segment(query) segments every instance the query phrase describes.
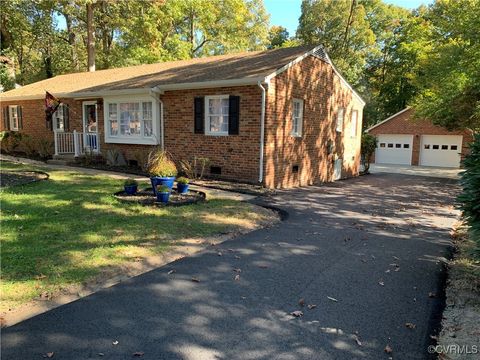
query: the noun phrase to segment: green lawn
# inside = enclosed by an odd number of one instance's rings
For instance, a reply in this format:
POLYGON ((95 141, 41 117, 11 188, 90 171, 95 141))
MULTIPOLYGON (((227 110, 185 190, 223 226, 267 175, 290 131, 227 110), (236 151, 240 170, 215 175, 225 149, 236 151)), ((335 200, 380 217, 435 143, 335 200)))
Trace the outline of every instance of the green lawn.
MULTIPOLYGON (((103 176, 92 176, 72 171, 49 171, 50 180, 2 189, 0 193, 1 207, 1 263, 2 277, 0 286, 2 301, 0 312, 36 298, 45 292, 54 294, 63 288, 81 283, 99 274, 102 270, 114 268, 126 262, 165 251, 173 241, 183 238, 209 236, 249 226, 256 221, 265 220, 267 215, 249 204, 228 200, 213 199, 205 203, 180 207, 157 208, 119 202, 111 195, 122 188, 122 181, 103 176)), ((2 161, 2 170, 32 169, 32 167, 2 161)))

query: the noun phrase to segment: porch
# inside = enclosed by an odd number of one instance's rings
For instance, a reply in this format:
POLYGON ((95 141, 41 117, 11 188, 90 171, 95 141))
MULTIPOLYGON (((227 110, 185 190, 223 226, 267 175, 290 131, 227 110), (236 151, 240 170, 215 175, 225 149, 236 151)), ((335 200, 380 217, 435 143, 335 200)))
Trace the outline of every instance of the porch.
POLYGON ((54 133, 54 140, 55 150, 54 157, 59 158, 57 157, 69 156, 78 157, 83 156, 86 154, 100 154, 100 141, 99 134, 95 132, 79 132, 75 130, 72 132, 67 132, 55 130, 54 133))

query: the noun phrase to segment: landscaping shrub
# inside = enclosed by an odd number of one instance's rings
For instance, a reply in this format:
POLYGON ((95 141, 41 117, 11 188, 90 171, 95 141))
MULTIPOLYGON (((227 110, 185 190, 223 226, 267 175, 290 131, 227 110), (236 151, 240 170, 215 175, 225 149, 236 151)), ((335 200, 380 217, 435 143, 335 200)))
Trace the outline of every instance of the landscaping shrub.
POLYGON ((148 170, 148 160, 150 151, 147 149, 145 149, 141 148, 143 149, 138 149, 133 152, 132 154, 133 160, 135 160, 140 168, 143 172, 147 172, 148 170))
POLYGON ((185 159, 180 161, 181 170, 188 178, 193 179, 202 179, 206 168, 210 161, 208 158, 194 156, 192 160, 185 159))
POLYGON ((51 158, 54 153, 54 142, 51 140, 47 138, 42 138, 37 141, 37 151, 40 157, 45 160, 51 158))
POLYGON ((21 141, 21 146, 27 157, 31 158, 34 157, 34 156, 37 151, 37 141, 30 136, 28 135, 24 135, 21 141))
POLYGON ((463 162, 464 169, 466 170, 462 173, 460 182, 463 190, 458 199, 461 204, 461 209, 463 212, 463 216, 470 228, 470 233, 477 245, 475 251, 478 258, 480 255, 480 134, 476 134, 473 141, 470 146, 470 153, 463 162))
POLYGON ((367 133, 363 133, 365 134, 362 134, 361 143, 361 162, 363 166, 363 173, 369 173, 370 162, 373 154, 374 154, 376 148, 377 142, 377 138, 373 135, 367 133))
POLYGON ((177 169, 175 164, 170 158, 169 154, 165 151, 158 149, 154 149, 156 150, 151 151, 148 157, 147 165, 147 169, 148 173, 152 176, 165 177, 175 177, 177 174, 177 169))
POLYGON ((1 146, 2 151, 6 152, 7 153, 13 153, 16 151, 20 144, 22 139, 22 134, 16 131, 3 131, 0 136, 1 146))

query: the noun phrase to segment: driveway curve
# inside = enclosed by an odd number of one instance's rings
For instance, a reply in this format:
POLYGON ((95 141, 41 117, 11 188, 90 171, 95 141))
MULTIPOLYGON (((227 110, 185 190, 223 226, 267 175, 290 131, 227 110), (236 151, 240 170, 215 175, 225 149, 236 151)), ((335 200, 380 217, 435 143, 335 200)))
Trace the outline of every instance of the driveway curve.
POLYGON ((389 359, 429 359, 427 350, 442 306, 443 262, 450 249, 449 231, 458 214, 452 205, 458 189, 455 180, 381 173, 319 186, 283 191, 268 200, 268 204, 288 210, 289 218, 278 225, 250 233, 76 301, 2 330, 2 359, 41 359, 47 352, 53 352, 54 359, 187 359, 389 359), (297 311, 304 314, 298 318, 289 314, 297 311), (384 352, 388 344, 391 354, 384 352))

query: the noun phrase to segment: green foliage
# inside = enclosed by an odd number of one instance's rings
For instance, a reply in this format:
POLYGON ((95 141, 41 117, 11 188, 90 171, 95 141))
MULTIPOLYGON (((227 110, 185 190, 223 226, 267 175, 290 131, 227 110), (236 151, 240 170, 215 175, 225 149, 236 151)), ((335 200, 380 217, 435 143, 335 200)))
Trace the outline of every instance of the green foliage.
POLYGON ((124 181, 124 186, 138 186, 138 182, 134 179, 130 178, 124 181))
POLYGON ((12 153, 16 151, 19 147, 21 143, 23 136, 23 134, 17 131, 3 131, 0 137, 1 141, 1 147, 2 151, 4 151, 8 153, 12 153))
POLYGON ((425 17, 430 23, 433 29, 429 40, 433 44, 421 62, 421 71, 418 75, 417 84, 420 89, 420 93, 415 103, 416 112, 418 116, 432 119, 436 124, 444 126, 450 129, 465 128, 480 130, 480 18, 480 2, 476 0, 437 0, 430 8, 425 17))
POLYGON ((282 47, 286 44, 289 39, 289 33, 285 27, 281 26, 272 26, 269 31, 268 40, 269 40, 269 44, 267 47, 270 49, 282 47))
POLYGON ((184 177, 180 177, 176 179, 177 183, 187 185, 185 184, 189 184, 190 180, 188 178, 184 177))
POLYGON ((154 149, 149 155, 147 164, 147 170, 150 176, 169 177, 173 177, 177 175, 177 169, 175 164, 170 158, 167 152, 160 149, 154 149))
POLYGON ((51 158, 54 153, 54 142, 48 138, 39 138, 37 144, 37 151, 40 157, 45 160, 51 158))
POLYGON ((480 255, 480 134, 476 134, 473 141, 470 146, 470 154, 465 159, 463 163, 465 170, 462 174, 460 182, 463 190, 458 199, 460 201, 464 219, 466 220, 471 229, 472 238, 477 244, 477 250, 480 255))
POLYGON ((373 135, 367 133, 363 133, 365 134, 362 134, 361 143, 361 160, 363 167, 363 172, 365 173, 369 173, 369 170, 371 158, 375 151, 377 144, 377 138, 373 135))
POLYGON ((157 189, 157 192, 162 193, 170 193, 171 191, 171 190, 168 186, 162 185, 158 185, 156 189, 157 189))

